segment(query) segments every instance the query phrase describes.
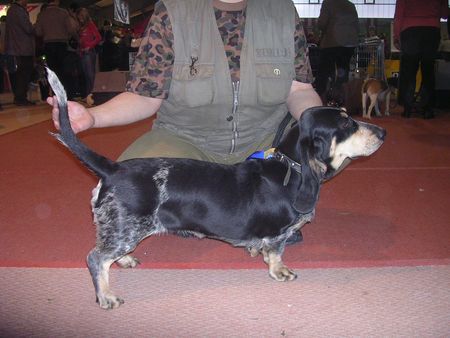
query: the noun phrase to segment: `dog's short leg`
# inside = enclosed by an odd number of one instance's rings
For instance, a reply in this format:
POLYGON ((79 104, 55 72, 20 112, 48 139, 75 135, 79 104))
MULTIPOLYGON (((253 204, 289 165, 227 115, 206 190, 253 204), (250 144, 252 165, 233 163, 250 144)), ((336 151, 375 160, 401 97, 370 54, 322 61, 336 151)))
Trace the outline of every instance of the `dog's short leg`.
POLYGON ((362 93, 362 117, 365 118, 367 117, 366 112, 367 96, 367 94, 366 93, 362 93))
POLYGON ((131 255, 126 255, 124 256, 115 262, 121 267, 124 268, 135 268, 140 262, 138 259, 131 255))
POLYGON ((369 119, 371 119, 371 117, 372 111, 376 105, 377 99, 376 95, 369 95, 370 103, 366 117, 369 119))
POLYGON ((264 246, 262 250, 263 255, 265 263, 269 265, 269 275, 277 281, 290 281, 296 279, 297 275, 285 265, 282 261, 282 254, 284 250, 284 243, 280 243, 277 245, 264 246))
POLYGON ((125 302, 121 298, 117 297, 110 291, 109 284, 109 270, 111 265, 114 261, 109 255, 105 255, 100 252, 96 247, 87 255, 87 264, 92 278, 96 293, 97 301, 102 309, 113 309, 118 307, 125 302))
POLYGON ((389 116, 390 114, 389 109, 390 111, 390 98, 391 94, 390 90, 389 90, 386 95, 385 103, 386 102, 385 116, 389 116))
POLYGON ((375 112, 377 117, 381 117, 382 115, 379 108, 378 97, 375 102, 375 112))

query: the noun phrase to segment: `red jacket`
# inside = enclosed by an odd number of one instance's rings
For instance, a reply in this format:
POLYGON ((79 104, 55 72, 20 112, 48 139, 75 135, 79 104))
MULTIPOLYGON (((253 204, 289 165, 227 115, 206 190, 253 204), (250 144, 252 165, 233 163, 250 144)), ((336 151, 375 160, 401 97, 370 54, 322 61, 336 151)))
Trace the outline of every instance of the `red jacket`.
POLYGON ((96 26, 93 21, 89 21, 89 22, 85 27, 81 28, 79 35, 79 47, 81 51, 94 48, 97 44, 99 44, 102 38, 96 26))
POLYGON ((412 27, 424 26, 427 27, 440 27, 440 18, 448 18, 449 9, 447 0, 397 0, 396 5, 394 19, 394 40, 400 41, 400 33, 406 29, 412 27))

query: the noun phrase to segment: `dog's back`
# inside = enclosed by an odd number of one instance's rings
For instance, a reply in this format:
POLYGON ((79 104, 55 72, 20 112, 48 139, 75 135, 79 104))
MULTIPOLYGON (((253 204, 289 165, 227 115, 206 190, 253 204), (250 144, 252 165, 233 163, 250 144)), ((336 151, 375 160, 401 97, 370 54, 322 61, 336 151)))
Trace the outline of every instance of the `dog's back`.
POLYGON ((386 82, 377 79, 371 78, 365 80, 362 86, 362 94, 366 93, 370 96, 371 95, 378 94, 387 90, 388 86, 386 82))

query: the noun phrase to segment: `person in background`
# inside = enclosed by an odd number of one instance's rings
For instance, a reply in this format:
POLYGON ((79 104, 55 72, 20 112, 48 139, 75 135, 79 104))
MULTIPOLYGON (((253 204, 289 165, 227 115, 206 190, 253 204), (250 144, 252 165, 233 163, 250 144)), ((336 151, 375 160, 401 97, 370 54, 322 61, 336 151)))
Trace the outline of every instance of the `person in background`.
POLYGON ((29 15, 26 7, 29 0, 16 0, 10 7, 7 12, 6 21, 5 51, 8 56, 14 63, 15 71, 10 71, 10 79, 14 97, 14 104, 18 106, 28 106, 35 104, 27 99, 28 88, 31 81, 34 68, 35 45, 34 30, 29 18, 29 15))
POLYGON ((112 24, 109 20, 105 20, 100 30, 100 33, 102 37, 102 41, 99 46, 99 67, 101 72, 112 71, 119 68, 120 62, 120 49, 118 44, 115 40, 115 35, 112 24))
POLYGON ((64 64, 67 54, 68 43, 71 37, 77 37, 78 27, 78 23, 76 19, 71 16, 67 10, 59 7, 60 0, 49 0, 47 8, 39 14, 35 26, 36 34, 43 39, 44 47, 44 51, 46 58, 47 65, 57 74, 63 84, 68 90, 68 96, 71 100, 76 94, 69 90, 71 87, 72 77, 67 75, 64 69, 64 64))
POLYGON ((93 102, 92 93, 94 85, 96 69, 96 62, 97 56, 96 47, 102 40, 101 36, 95 24, 92 20, 87 9, 85 8, 81 8, 77 10, 77 17, 80 26, 79 35, 79 52, 81 56, 81 62, 85 80, 85 84, 86 102, 91 105, 93 102))
POLYGON ((403 105, 404 109, 402 116, 406 118, 410 117, 414 110, 419 111, 426 120, 434 117, 433 105, 434 103, 434 88, 435 82, 434 65, 440 41, 440 18, 448 18, 449 8, 447 0, 430 0, 426 1, 420 0, 397 0, 396 5, 394 19, 394 44, 401 51, 399 81, 399 103, 403 105), (415 92, 416 84, 416 75, 420 65, 422 80, 419 94, 420 101, 416 102, 415 92))
POLYGON ((318 26, 321 32, 320 45, 320 62, 316 87, 318 93, 324 102, 328 101, 327 93, 330 78, 333 89, 339 91, 342 84, 348 82, 350 63, 351 58, 358 43, 359 26, 358 15, 354 4, 347 0, 324 0, 322 4, 318 21, 318 26))

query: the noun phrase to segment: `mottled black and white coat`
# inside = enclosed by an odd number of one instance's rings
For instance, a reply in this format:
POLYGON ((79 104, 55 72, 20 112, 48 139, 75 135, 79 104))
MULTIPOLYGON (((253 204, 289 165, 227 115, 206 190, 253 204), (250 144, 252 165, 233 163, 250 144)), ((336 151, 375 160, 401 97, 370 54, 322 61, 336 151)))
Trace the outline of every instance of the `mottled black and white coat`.
POLYGON ((296 274, 283 264, 282 257, 287 239, 313 218, 321 183, 335 175, 343 166, 344 160, 372 154, 380 147, 385 136, 385 131, 377 126, 353 120, 342 109, 327 107, 317 107, 306 110, 302 115, 299 123, 290 129, 276 150, 274 158, 265 160, 251 160, 233 165, 225 165, 188 159, 160 158, 133 159, 120 162, 115 162, 95 153, 80 142, 71 128, 68 114, 66 94, 56 75, 48 69, 48 79, 57 98, 60 114, 60 133, 56 136, 66 146, 101 180, 93 192, 92 206, 97 232, 96 247, 87 255, 87 263, 94 283, 98 304, 105 309, 117 308, 124 301, 112 293, 109 284, 109 268, 114 261, 123 267, 135 267, 139 261, 131 255, 140 241, 149 236, 162 233, 187 234, 221 240, 238 247, 246 247, 254 257, 261 252, 271 277, 278 281, 288 281, 296 278, 296 274))

